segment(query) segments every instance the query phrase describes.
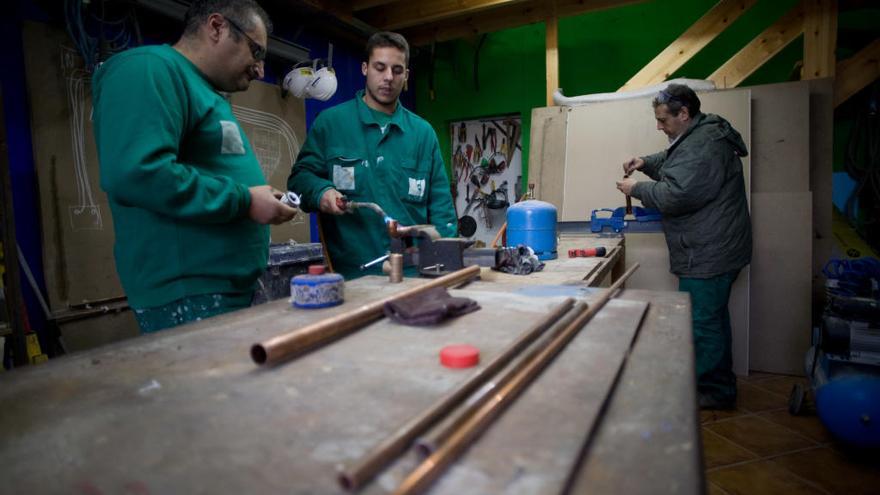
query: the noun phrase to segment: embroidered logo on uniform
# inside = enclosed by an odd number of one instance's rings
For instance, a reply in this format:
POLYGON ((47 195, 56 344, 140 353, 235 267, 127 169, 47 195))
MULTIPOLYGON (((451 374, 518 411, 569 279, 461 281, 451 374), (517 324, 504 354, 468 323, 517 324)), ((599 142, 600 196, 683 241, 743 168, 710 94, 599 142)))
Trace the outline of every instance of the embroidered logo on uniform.
POLYGON ((409 196, 415 196, 422 197, 424 193, 425 185, 425 179, 421 179, 409 178, 409 196))
POLYGON ((351 190, 355 189, 355 167, 343 167, 338 165, 334 165, 333 170, 333 182, 336 189, 343 190, 341 189, 351 190))
POLYGON ((239 128, 235 121, 220 120, 220 123, 222 131, 222 137, 221 154, 237 154, 241 155, 245 154, 245 151, 239 128))

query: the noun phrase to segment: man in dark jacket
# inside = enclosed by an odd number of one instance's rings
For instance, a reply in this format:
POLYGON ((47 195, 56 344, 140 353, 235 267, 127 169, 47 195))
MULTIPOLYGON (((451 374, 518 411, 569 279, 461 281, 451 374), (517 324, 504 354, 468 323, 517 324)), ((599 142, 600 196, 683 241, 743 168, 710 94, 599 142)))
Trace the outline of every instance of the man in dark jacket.
POLYGON ((626 176, 638 169, 654 181, 637 181, 629 177, 617 182, 619 191, 641 200, 644 205, 661 210, 665 235, 670 255, 670 271, 679 277, 679 289, 691 294, 699 402, 702 408, 722 409, 734 407, 736 398, 736 378, 732 370, 731 331, 728 303, 731 287, 741 269, 750 262, 752 245, 751 229, 741 157, 747 156, 746 147, 739 133, 721 116, 700 113, 700 101, 693 90, 683 85, 671 84, 656 96, 653 102, 657 127, 669 137, 670 145, 665 151, 627 161, 623 166, 626 176))

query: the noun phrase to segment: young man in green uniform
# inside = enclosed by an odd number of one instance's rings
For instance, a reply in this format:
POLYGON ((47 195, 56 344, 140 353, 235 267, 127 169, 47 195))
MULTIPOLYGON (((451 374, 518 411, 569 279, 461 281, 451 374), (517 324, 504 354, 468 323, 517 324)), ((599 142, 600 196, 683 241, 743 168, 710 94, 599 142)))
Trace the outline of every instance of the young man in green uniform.
POLYGON ((264 10, 252 0, 196 0, 187 11, 183 36, 175 45, 143 46, 115 55, 99 68, 93 79, 94 126, 101 171, 101 184, 109 199, 115 227, 115 258, 120 280, 143 333, 150 332, 249 306, 255 282, 267 265, 269 233, 267 224, 288 221, 296 211, 279 201, 280 194, 267 185, 252 148, 222 92, 245 91, 253 79, 261 78, 270 22, 264 10))
POLYGON ((622 165, 626 174, 639 170, 655 181, 638 182, 630 177, 616 183, 618 190, 641 200, 645 206, 659 209, 663 216, 663 225, 670 256, 670 271, 679 277, 679 289, 691 295, 699 406, 708 409, 728 409, 736 406, 736 378, 732 370, 731 331, 728 302, 732 285, 742 267, 750 263, 752 247, 751 229, 741 157, 747 156, 746 147, 739 133, 721 116, 700 113, 700 101, 692 89, 683 85, 671 84, 653 100, 657 128, 667 135, 671 144, 666 150, 649 156, 631 159, 622 165))
POLYGON ((323 235, 334 269, 347 278, 363 276, 360 265, 387 253, 389 238, 383 219, 371 210, 361 209, 347 214, 338 207, 337 200, 343 196, 352 201, 374 202, 401 225, 433 224, 441 236, 450 237, 457 234, 457 223, 447 176, 434 130, 427 122, 402 106, 398 100, 408 76, 409 47, 405 39, 397 33, 379 32, 368 40, 362 72, 366 78, 366 87, 351 100, 324 111, 315 120, 288 178, 288 189, 300 194, 304 211, 319 211, 323 235))

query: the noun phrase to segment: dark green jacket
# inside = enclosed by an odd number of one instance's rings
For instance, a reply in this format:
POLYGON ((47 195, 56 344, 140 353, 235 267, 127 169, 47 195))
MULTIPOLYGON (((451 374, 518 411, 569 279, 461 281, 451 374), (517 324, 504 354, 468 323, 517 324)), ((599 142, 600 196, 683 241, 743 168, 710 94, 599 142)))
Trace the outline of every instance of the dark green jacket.
POLYGON ((267 183, 253 150, 237 122, 229 103, 188 59, 168 45, 138 47, 113 56, 96 71, 93 81, 94 129, 100 165, 101 185, 108 197, 114 221, 116 267, 131 306, 139 309, 160 306, 188 296, 219 293, 244 294, 250 291, 268 263, 269 226, 257 224, 248 217, 250 202, 248 187, 267 183))
POLYGON ((751 262, 752 236, 741 157, 747 156, 746 147, 739 133, 724 118, 711 114, 699 114, 686 132, 665 151, 644 157, 645 164, 641 171, 657 182, 637 182, 632 191, 632 196, 641 200, 645 206, 659 209, 663 216, 663 225, 670 256, 670 271, 679 277, 708 278, 741 268, 751 262))
MULTIPOLYGON (((435 132, 428 123, 399 104, 384 130, 363 100, 363 91, 359 91, 353 99, 323 111, 315 120, 301 149, 288 180, 288 189, 301 195, 303 211, 318 211, 321 195, 333 187, 353 201, 374 202, 401 225, 433 224, 443 238, 456 236, 457 223, 448 180, 435 132)), ((358 209, 353 213, 340 216, 321 215, 321 223, 324 237, 334 269, 347 278, 364 275, 359 266, 386 253, 389 247, 389 239, 383 218, 370 209, 358 209)))

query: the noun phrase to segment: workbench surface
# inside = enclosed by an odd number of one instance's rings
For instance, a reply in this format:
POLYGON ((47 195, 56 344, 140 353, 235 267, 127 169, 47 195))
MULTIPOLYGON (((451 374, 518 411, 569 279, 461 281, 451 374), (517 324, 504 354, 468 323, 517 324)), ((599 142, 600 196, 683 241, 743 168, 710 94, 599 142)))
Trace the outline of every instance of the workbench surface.
MULTIPOLYGON (((6 488, 15 493, 342 493, 335 480, 338 467, 349 464, 480 368, 453 370, 440 366, 437 354, 444 345, 464 343, 479 347, 483 366, 568 295, 594 301, 601 290, 578 283, 585 259, 567 260, 565 256, 542 273, 500 280, 484 269, 484 279, 450 292, 478 300, 482 309, 433 327, 409 327, 381 319, 343 339, 276 367, 258 367, 250 360, 249 345, 425 282, 416 278, 392 285, 383 277, 367 277, 346 283, 346 304, 330 309, 300 310, 278 301, 7 373, 0 380, 0 460, 6 488), (552 275, 571 260, 578 266, 571 280, 552 275)), ((701 493, 703 487, 695 394, 689 299, 683 293, 628 290, 611 300, 500 418, 432 485, 431 494, 558 493, 567 485, 576 493, 701 493)), ((362 493, 377 494, 391 492, 419 460, 409 452, 362 489, 362 493)))

